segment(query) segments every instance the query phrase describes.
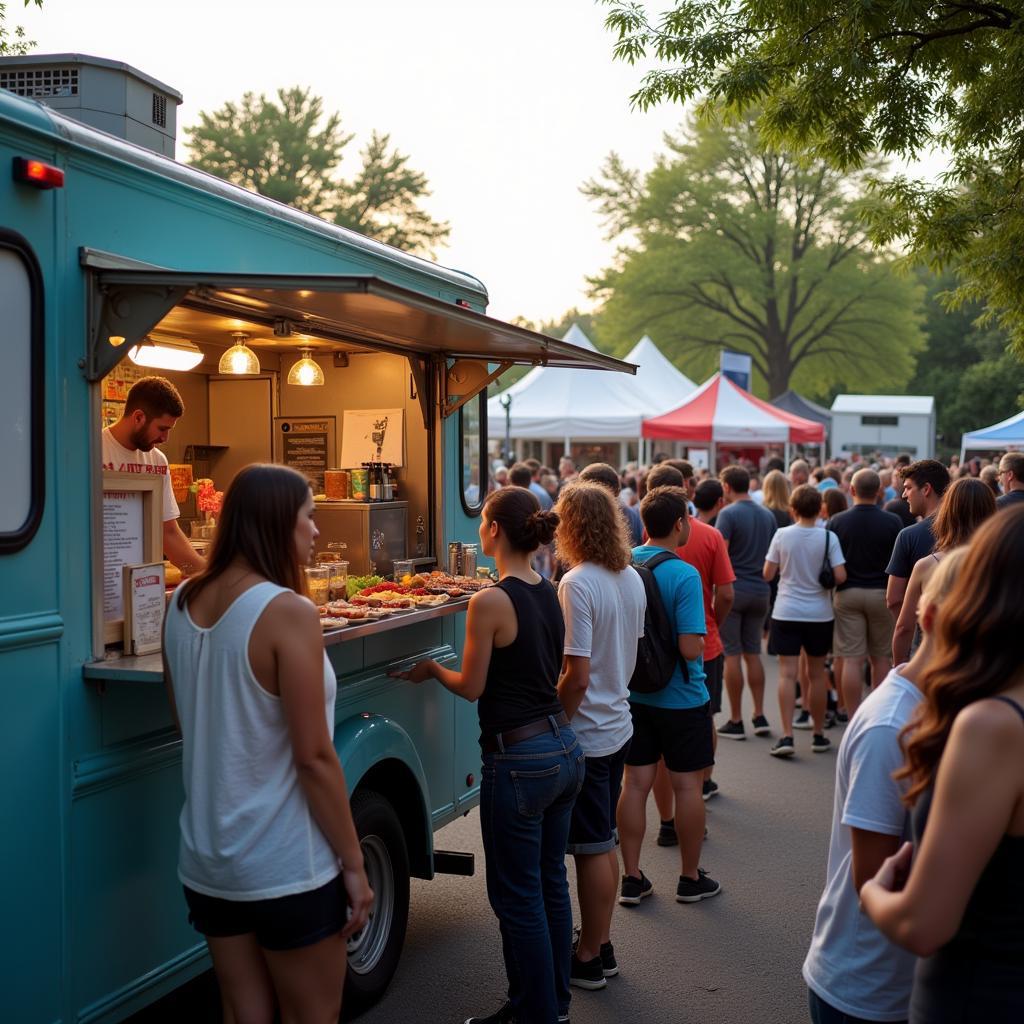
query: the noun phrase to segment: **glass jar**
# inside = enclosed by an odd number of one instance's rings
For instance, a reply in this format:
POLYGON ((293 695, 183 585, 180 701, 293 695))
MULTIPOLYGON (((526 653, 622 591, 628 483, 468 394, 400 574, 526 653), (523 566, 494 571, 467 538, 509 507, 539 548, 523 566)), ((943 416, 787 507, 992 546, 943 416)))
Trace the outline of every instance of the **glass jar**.
POLYGON ((329 598, 330 568, 326 566, 311 566, 305 568, 308 595, 315 605, 320 605, 326 604, 329 598))
POLYGON ((478 544, 464 544, 462 558, 462 575, 466 577, 476 577, 477 569, 478 544))
POLYGON ((331 561, 327 566, 329 573, 328 595, 331 601, 347 600, 347 587, 349 568, 349 562, 344 560, 331 561))
POLYGON ((415 573, 415 561, 406 559, 404 560, 395 560, 392 567, 393 573, 393 580, 397 583, 407 583, 415 573))

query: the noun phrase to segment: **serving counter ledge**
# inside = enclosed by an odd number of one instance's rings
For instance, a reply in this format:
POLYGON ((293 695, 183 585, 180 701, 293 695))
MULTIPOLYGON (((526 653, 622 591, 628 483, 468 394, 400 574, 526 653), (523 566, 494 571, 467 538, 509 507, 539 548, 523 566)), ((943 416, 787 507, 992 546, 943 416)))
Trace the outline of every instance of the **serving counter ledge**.
MULTIPOLYGON (((416 624, 464 612, 468 604, 468 597, 451 600, 445 604, 436 607, 397 613, 383 619, 324 631, 323 641, 326 648, 349 641, 373 636, 416 624)), ((103 680, 121 682, 149 682, 162 683, 164 679, 162 655, 158 653, 144 656, 124 656, 120 655, 83 664, 83 678, 87 680, 103 680)))

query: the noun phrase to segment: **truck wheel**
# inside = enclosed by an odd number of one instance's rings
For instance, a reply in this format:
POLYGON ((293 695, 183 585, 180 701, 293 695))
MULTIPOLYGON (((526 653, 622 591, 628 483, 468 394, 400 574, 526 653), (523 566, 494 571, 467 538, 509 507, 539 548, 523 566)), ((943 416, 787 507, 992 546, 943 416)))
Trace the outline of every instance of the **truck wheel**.
POLYGON ((343 1005, 345 1018, 351 1017, 374 1003, 383 995, 398 966, 407 926, 410 890, 409 860, 403 830, 393 807, 385 797, 371 790, 360 790, 355 793, 351 802, 352 814, 361 845, 368 879, 375 896, 367 925, 348 941, 348 966, 343 1005))

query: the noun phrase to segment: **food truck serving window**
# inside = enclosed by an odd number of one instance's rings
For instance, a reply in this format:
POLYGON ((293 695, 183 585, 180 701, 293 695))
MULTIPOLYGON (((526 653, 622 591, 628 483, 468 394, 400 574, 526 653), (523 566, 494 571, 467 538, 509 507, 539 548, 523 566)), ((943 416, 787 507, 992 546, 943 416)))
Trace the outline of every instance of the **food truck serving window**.
POLYGON ((460 420, 460 477, 462 484, 461 494, 463 507, 467 514, 474 517, 480 513, 488 488, 489 476, 485 451, 487 396, 486 389, 459 410, 460 420))
POLYGON ((0 229, 0 305, 4 318, 4 372, 0 377, 0 431, 6 442, 0 446, 0 478, 3 482, 3 499, 0 503, 0 553, 10 553, 25 547, 35 534, 42 516, 43 500, 44 415, 43 402, 43 291, 39 266, 26 240, 17 234, 0 229))

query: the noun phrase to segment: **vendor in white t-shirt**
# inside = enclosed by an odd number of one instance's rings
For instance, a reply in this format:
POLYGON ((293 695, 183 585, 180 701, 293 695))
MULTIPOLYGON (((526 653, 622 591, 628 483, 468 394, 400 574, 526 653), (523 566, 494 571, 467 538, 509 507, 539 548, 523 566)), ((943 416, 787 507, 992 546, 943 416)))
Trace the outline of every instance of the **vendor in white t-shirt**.
POLYGON ((125 473, 157 474, 163 477, 162 500, 162 517, 163 527, 162 546, 165 557, 186 574, 193 574, 206 568, 205 559, 197 553, 178 525, 179 509, 171 486, 167 457, 154 446, 165 443, 171 430, 185 410, 179 392, 169 380, 156 376, 149 376, 137 381, 128 394, 122 418, 102 433, 103 470, 125 473))

